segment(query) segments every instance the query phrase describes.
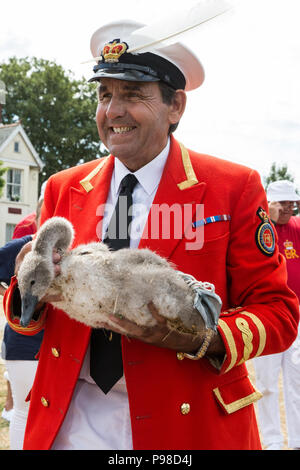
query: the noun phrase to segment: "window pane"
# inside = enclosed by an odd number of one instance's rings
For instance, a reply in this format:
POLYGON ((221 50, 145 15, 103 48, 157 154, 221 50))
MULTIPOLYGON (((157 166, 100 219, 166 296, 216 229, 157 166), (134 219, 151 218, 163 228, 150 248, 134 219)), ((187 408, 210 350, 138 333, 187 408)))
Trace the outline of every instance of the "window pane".
POLYGON ((9 242, 12 238, 14 230, 16 225, 14 224, 6 224, 6 230, 5 243, 9 242))
POLYGON ((12 185, 11 184, 7 185, 7 199, 11 200, 9 201, 19 202, 21 198, 21 187, 16 185, 12 185))
POLYGON ((20 186, 13 185, 15 186, 12 187, 13 199, 15 201, 19 201, 20 199, 20 186))
POLYGON ((21 184, 21 171, 19 170, 13 170, 13 179, 15 184, 21 184))
POLYGON ((7 198, 11 201, 20 201, 21 197, 21 176, 22 170, 16 169, 9 169, 7 173, 7 198))
POLYGON ((9 169, 7 172, 7 181, 8 183, 12 183, 13 174, 13 170, 9 169))
POLYGON ((7 184, 7 199, 12 200, 12 186, 11 184, 7 184))

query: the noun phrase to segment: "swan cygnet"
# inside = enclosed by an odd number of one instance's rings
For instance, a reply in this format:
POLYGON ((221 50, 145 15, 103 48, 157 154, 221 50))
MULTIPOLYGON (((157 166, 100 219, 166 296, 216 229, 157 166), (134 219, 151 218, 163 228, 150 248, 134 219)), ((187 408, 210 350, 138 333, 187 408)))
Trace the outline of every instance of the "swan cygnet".
POLYGON ((151 301, 162 316, 166 318, 170 327, 185 332, 196 333, 203 330, 203 325, 215 329, 221 308, 221 300, 214 292, 214 286, 207 283, 200 283, 190 276, 175 270, 167 260, 148 249, 130 249, 126 248, 113 252, 101 241, 78 246, 70 251, 74 235, 73 225, 66 219, 61 217, 53 217, 45 222, 38 232, 32 247, 32 251, 26 254, 18 272, 18 283, 22 301, 22 313, 20 322, 22 326, 28 326, 37 304, 45 295, 62 295, 63 301, 51 302, 53 306, 65 311, 68 316, 93 328, 101 327, 103 322, 111 326, 109 318, 111 314, 120 315, 139 325, 150 326, 157 324, 147 307, 151 301), (62 257, 60 265, 62 274, 55 276, 52 258, 54 247, 58 250, 62 257), (195 285, 201 285, 200 300, 200 309, 195 309, 195 285))

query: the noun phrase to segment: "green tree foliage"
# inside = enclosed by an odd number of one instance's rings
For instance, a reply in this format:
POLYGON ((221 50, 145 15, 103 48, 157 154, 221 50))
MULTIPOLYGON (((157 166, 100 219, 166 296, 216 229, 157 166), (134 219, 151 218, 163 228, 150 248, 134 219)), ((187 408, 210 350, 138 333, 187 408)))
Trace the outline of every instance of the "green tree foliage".
POLYGON ((4 180, 3 176, 7 170, 8 169, 3 167, 3 162, 0 161, 0 198, 2 195, 3 189, 5 184, 5 180, 4 180))
POLYGON ((265 187, 267 188, 269 184, 275 181, 280 180, 288 180, 294 182, 294 177, 288 172, 288 168, 286 164, 282 165, 283 166, 276 167, 276 163, 274 162, 271 166, 270 172, 268 176, 264 178, 265 182, 265 187))
POLYGON ((67 72, 59 65, 48 60, 33 58, 24 58, 18 59, 13 57, 6 63, 0 64, 0 79, 5 83, 7 92, 6 99, 6 104, 3 109, 3 123, 8 124, 20 120, 34 147, 45 165, 40 183, 46 180, 50 175, 62 170, 103 156, 105 152, 101 152, 101 146, 95 121, 95 115, 97 103, 97 94, 95 84, 88 84, 85 79, 75 80, 71 72, 67 72))

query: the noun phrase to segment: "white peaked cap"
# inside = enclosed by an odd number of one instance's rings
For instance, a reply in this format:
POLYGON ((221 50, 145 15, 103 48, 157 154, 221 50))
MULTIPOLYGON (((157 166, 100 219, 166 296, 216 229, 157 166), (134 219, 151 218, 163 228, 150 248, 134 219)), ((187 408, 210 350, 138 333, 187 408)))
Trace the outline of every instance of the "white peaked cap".
POLYGON ((98 29, 93 35, 91 39, 91 50, 93 57, 99 58, 102 54, 105 45, 117 39, 121 43, 125 43, 128 47, 127 51, 120 56, 119 60, 115 63, 106 62, 102 59, 94 69, 95 73, 90 81, 95 81, 104 77, 108 77, 132 81, 157 81, 161 80, 176 89, 182 88, 188 91, 198 88, 204 82, 204 70, 199 60, 190 49, 178 42, 169 45, 165 45, 161 42, 157 44, 152 44, 156 39, 142 34, 142 28, 146 25, 129 20, 123 20, 110 23, 98 29), (146 46, 136 52, 129 51, 138 43, 146 46))

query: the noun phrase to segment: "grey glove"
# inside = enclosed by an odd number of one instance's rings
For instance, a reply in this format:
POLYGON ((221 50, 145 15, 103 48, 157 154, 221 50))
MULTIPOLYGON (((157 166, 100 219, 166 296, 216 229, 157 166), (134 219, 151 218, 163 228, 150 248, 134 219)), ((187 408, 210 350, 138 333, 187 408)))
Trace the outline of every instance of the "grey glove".
POLYGON ((213 329, 216 333, 217 329, 218 320, 220 315, 222 304, 221 298, 215 293, 215 289, 214 285, 207 282, 198 281, 191 275, 178 271, 182 276, 185 281, 191 288, 195 293, 194 304, 194 308, 198 311, 202 318, 204 322, 207 329, 213 329))

